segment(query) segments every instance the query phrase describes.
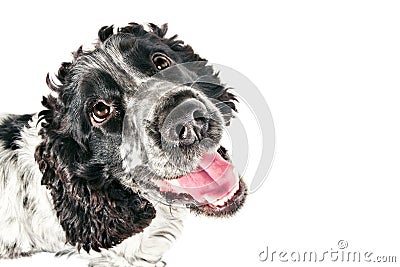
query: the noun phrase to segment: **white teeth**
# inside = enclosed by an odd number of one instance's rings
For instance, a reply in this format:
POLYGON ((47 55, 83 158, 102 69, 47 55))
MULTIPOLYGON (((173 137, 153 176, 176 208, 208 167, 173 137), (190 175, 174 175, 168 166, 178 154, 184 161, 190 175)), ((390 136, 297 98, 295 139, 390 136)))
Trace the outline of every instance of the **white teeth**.
POLYGON ((166 182, 176 187, 180 187, 180 185, 177 179, 172 179, 170 180, 165 180, 166 182))
POLYGON ((223 206, 227 200, 227 197, 223 198, 219 200, 217 200, 217 201, 213 203, 213 205, 218 206, 223 206))
POLYGON ((235 194, 239 189, 239 183, 237 183, 233 189, 234 190, 231 190, 229 194, 226 196, 220 199, 216 199, 218 200, 214 202, 213 205, 218 206, 224 206, 226 202, 228 202, 235 194))

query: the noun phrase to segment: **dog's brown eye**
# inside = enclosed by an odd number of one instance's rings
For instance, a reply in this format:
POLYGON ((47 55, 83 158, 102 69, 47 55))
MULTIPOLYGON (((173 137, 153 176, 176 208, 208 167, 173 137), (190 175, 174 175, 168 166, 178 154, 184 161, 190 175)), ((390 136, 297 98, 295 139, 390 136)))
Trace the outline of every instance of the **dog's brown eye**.
POLYGON ((157 69, 158 70, 162 70, 168 68, 171 64, 171 63, 170 59, 166 56, 162 54, 155 54, 152 58, 153 63, 157 69))
POLYGON ((94 105, 92 110, 92 114, 91 114, 94 121, 94 122, 99 123, 101 123, 105 121, 110 115, 112 111, 112 107, 108 105, 103 102, 99 102, 94 105))

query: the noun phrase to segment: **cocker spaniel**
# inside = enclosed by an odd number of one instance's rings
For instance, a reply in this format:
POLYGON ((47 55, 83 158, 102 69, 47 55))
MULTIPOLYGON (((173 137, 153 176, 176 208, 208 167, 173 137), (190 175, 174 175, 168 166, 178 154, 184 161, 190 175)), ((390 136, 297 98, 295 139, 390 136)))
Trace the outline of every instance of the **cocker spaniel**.
POLYGON ((74 251, 98 252, 90 261, 89 266, 158 266, 163 264, 162 257, 182 231, 182 220, 189 211, 208 216, 225 216, 234 214, 242 205, 246 196, 246 186, 239 175, 235 173, 226 149, 220 145, 223 129, 234 115, 236 98, 226 85, 222 84, 215 70, 188 45, 177 39, 176 35, 166 39, 167 25, 158 26, 151 24, 146 27, 132 22, 128 26, 116 29, 112 26, 102 27, 98 34, 98 40, 92 50, 77 49, 72 62, 62 64, 55 78, 47 77, 47 84, 53 92, 42 100, 44 110, 32 115, 0 115, 0 258, 15 258, 43 251, 54 252, 60 255, 74 251))

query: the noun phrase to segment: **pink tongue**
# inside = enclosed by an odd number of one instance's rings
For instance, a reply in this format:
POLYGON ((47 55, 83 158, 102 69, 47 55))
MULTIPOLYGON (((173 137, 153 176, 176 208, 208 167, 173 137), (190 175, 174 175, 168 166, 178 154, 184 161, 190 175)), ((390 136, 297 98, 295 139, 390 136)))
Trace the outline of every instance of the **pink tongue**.
POLYGON ((165 180, 157 183, 162 191, 171 191, 177 193, 188 193, 197 201, 201 203, 211 203, 228 195, 235 186, 239 182, 239 178, 233 173, 234 166, 222 158, 217 152, 213 154, 205 154, 200 162, 198 170, 174 180, 180 185, 172 184, 165 180))

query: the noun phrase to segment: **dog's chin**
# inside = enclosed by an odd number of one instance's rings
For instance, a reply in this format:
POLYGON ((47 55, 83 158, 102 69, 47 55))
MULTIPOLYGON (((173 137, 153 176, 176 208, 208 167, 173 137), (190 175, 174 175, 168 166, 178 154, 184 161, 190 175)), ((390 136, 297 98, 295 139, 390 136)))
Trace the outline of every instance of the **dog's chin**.
POLYGON ((234 167, 224 153, 208 153, 204 154, 199 163, 197 168, 188 174, 178 177, 171 178, 167 177, 154 179, 153 181, 162 197, 169 204, 184 205, 190 208, 194 213, 210 216, 227 216, 232 215, 238 211, 244 203, 247 193, 247 188, 241 177, 235 172, 234 167))
POLYGON ((192 204, 188 205, 191 210, 196 213, 200 215, 213 216, 217 217, 228 216, 234 215, 243 205, 245 201, 247 194, 247 188, 245 184, 241 178, 239 182, 237 191, 228 198, 220 201, 225 203, 221 204, 212 203, 206 204, 198 204, 200 205, 192 204))

